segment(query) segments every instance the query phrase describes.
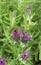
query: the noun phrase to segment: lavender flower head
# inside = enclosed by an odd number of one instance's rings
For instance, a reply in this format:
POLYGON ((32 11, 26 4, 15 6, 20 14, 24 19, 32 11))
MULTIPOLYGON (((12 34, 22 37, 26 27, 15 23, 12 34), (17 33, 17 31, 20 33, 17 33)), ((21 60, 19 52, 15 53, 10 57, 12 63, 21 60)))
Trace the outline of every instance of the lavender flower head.
POLYGON ((27 13, 29 17, 31 9, 31 4, 27 9, 27 13))
POLYGON ((25 34, 22 38, 22 42, 25 43, 33 38, 29 35, 25 34))
POLYGON ((32 54, 30 53, 24 52, 23 56, 22 54, 22 59, 24 60, 28 60, 26 59, 32 54))
POLYGON ((17 31, 19 30, 13 30, 12 33, 13 36, 15 41, 19 41, 18 40, 20 37, 20 32, 17 31))
POLYGON ((12 33, 13 37, 15 41, 19 41, 17 40, 22 39, 22 42, 25 43, 29 40, 33 39, 32 38, 31 36, 26 34, 23 29, 22 31, 21 29, 20 33, 18 30, 13 30, 12 33), (20 38, 20 37, 21 37, 22 38, 20 38))
POLYGON ((0 65, 6 65, 6 60, 7 62, 6 58, 2 58, 1 60, 0 58, 0 65))

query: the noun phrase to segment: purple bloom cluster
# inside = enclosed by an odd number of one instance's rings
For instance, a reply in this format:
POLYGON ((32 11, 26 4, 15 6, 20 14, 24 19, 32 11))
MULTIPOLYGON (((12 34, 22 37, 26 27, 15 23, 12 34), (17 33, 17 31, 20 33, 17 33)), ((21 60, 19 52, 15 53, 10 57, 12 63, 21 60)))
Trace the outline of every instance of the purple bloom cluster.
POLYGON ((26 34, 25 34, 22 39, 22 42, 25 43, 29 40, 31 40, 31 36, 26 34))
POLYGON ((1 60, 0 58, 0 65, 6 65, 6 60, 7 62, 6 58, 2 58, 1 60))
POLYGON ((29 40, 33 39, 32 38, 31 36, 26 34, 23 29, 22 31, 21 29, 20 33, 18 30, 13 30, 12 33, 13 36, 15 41, 17 41, 21 38, 19 37, 22 36, 22 42, 25 43, 29 40))
POLYGON ((22 54, 22 59, 24 60, 28 60, 26 59, 32 54, 30 53, 24 52, 23 56, 22 54))
POLYGON ((12 33, 15 41, 19 41, 18 40, 20 37, 20 32, 17 31, 19 30, 13 30, 12 33))

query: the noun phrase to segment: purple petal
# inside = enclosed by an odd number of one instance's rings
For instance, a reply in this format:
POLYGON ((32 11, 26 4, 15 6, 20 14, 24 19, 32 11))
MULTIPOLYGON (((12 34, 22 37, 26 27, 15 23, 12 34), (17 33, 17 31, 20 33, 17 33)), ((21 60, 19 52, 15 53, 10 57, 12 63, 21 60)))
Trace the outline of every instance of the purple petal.
POLYGON ((29 35, 27 35, 27 40, 31 40, 33 38, 29 35))
POLYGON ((25 43, 29 40, 31 40, 33 38, 29 35, 27 35, 25 34, 22 39, 22 42, 25 43))
POLYGON ((0 65, 7 65, 4 63, 0 62, 0 65))
POLYGON ((6 58, 2 58, 1 60, 0 58, 0 65, 6 65, 6 60, 7 62, 6 58))
POLYGON ((13 30, 12 33, 15 41, 19 41, 18 40, 20 37, 20 32, 17 31, 19 30, 13 30))
POLYGON ((5 63, 7 61, 6 58, 2 58, 1 61, 5 63))
POLYGON ((32 54, 30 53, 24 52, 23 56, 22 54, 22 59, 25 60, 32 54))

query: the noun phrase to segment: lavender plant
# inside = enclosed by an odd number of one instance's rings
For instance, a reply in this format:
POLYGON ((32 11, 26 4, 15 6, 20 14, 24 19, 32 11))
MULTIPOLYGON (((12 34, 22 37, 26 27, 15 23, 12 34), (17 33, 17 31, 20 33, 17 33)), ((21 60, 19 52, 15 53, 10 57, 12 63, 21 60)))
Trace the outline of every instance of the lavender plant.
POLYGON ((27 0, 9 0, 11 1, 7 0, 0 0, 0 65, 41 65, 41 1, 36 1, 32 0, 34 1, 30 0, 29 1, 27 0))

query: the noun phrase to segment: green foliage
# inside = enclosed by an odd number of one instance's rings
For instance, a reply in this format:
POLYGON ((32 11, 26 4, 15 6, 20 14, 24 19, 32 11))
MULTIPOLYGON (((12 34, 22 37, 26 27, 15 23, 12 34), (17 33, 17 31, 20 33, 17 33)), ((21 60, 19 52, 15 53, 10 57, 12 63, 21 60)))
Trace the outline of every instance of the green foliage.
POLYGON ((41 65, 41 62, 38 64, 35 64, 39 61, 41 61, 41 6, 41 2, 39 2, 36 0, 31 1, 33 0, 26 1, 28 0, 0 0, 0 58, 6 57, 7 59, 7 65, 35 65, 33 64, 40 65, 41 65), (29 33, 32 37, 32 40, 27 42, 26 44, 23 44, 21 41, 17 42, 13 39, 12 34, 12 30, 15 30, 16 29, 20 31, 22 28, 28 35, 29 33), (32 52, 31 58, 30 56, 26 61, 22 60, 21 61, 21 56, 25 50, 28 52, 32 52), (27 8, 30 4, 32 6, 31 11, 31 16, 30 14, 31 19, 29 24, 29 21, 26 19, 28 19, 27 10, 27 8), (16 17, 14 17, 14 14, 16 14, 16 17))

